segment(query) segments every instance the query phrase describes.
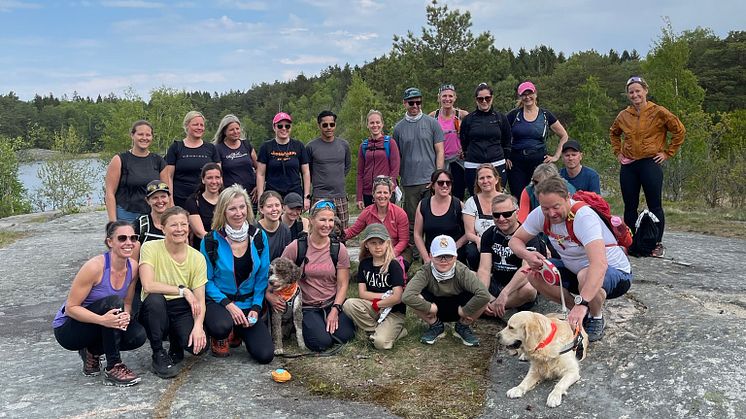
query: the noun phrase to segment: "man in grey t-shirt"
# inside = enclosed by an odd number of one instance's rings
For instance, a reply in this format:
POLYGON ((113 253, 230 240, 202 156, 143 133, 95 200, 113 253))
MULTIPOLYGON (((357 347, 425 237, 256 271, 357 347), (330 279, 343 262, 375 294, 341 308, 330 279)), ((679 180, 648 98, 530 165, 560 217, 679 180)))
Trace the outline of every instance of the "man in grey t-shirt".
MULTIPOLYGON (((393 131, 393 136, 399 148, 401 157, 400 170, 400 184, 404 193, 404 209, 408 215, 411 233, 414 225, 415 212, 418 204, 429 184, 432 173, 437 169, 444 167, 444 134, 437 120, 423 113, 421 108, 422 104, 422 94, 418 88, 407 88, 403 96, 403 104, 406 110, 405 117, 396 124, 393 131)), ((410 241, 415 236, 410 233, 410 241)))
POLYGON ((345 179, 351 168, 351 154, 349 144, 346 140, 335 137, 336 116, 333 112, 325 110, 318 115, 317 120, 320 131, 320 137, 313 140, 306 147, 309 156, 313 195, 312 204, 322 199, 334 201, 336 214, 346 229, 349 219, 348 202, 346 190, 345 179))

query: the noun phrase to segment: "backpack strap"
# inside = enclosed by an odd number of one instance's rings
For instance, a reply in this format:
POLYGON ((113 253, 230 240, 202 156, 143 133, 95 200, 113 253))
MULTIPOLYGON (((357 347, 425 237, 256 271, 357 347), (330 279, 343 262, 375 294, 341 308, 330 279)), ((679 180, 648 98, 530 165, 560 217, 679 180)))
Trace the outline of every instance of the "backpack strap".
MULTIPOLYGON (((308 237, 307 233, 301 233, 297 240, 297 254, 294 262, 297 266, 302 267, 302 276, 305 276, 305 263, 308 262, 306 256, 308 248, 308 237)), ((330 256, 334 266, 336 267, 338 263, 340 244, 339 240, 335 237, 330 237, 330 256)))
POLYGON ((361 145, 362 157, 364 163, 366 155, 367 152, 369 140, 366 138, 362 141, 361 145))
POLYGON ((566 237, 557 234, 551 231, 551 225, 548 217, 544 216, 544 221, 543 230, 544 234, 556 240, 560 246, 564 249, 563 241, 568 240, 572 241, 582 246, 582 245, 578 240, 574 233, 574 219, 577 212, 580 208, 587 205, 585 202, 577 201, 572 206, 568 214, 565 224, 568 234, 566 237))
POLYGON ((386 135, 384 137, 384 148, 387 159, 391 158, 390 157, 390 136, 386 135))
POLYGON ((254 246, 255 247, 260 258, 261 258, 262 254, 264 250, 264 245, 263 236, 261 233, 262 230, 251 224, 249 226, 249 234, 251 235, 254 246), (253 233, 252 231, 253 228, 253 233))
POLYGON ((203 241, 205 245, 205 249, 208 256, 208 258, 211 263, 213 270, 215 270, 217 261, 217 251, 218 245, 217 241, 214 236, 215 232, 212 231, 204 236, 203 241))

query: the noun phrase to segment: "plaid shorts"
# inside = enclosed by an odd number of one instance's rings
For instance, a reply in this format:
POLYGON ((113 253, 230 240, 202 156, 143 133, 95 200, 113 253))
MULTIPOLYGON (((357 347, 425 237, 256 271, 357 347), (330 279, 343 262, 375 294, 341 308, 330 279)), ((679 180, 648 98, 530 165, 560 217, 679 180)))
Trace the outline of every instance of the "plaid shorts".
POLYGON ((313 207, 313 204, 319 201, 324 200, 333 201, 336 208, 336 215, 340 220, 342 224, 343 228, 347 229, 348 225, 350 216, 349 217, 348 197, 330 198, 322 198, 314 196, 311 202, 313 207))

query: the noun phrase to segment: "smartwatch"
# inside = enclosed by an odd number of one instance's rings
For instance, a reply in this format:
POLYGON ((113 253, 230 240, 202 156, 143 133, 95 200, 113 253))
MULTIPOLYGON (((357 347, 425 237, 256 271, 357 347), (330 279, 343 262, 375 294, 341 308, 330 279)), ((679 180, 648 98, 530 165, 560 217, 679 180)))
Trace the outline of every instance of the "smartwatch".
POLYGON ((580 296, 579 294, 574 297, 574 304, 577 305, 582 305, 587 307, 589 306, 589 302, 587 300, 583 299, 581 295, 580 296))
POLYGON ((183 297, 184 295, 185 286, 183 285, 178 285, 179 291, 179 297, 183 297))

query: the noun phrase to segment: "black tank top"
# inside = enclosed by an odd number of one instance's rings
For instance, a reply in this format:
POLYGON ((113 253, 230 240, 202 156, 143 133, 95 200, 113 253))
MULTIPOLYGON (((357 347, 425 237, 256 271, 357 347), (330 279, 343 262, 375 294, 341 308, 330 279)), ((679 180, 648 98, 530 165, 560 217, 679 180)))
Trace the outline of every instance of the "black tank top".
POLYGON ((425 238, 425 245, 429 250, 432 240, 439 235, 447 235, 451 237, 456 241, 464 234, 463 222, 460 201, 452 197, 449 209, 446 213, 440 216, 433 215, 431 208, 431 197, 426 197, 420 203, 420 210, 423 220, 423 231, 425 238))
POLYGON ((129 151, 119 154, 121 162, 120 180, 115 195, 116 205, 128 211, 140 214, 145 214, 150 213, 150 208, 145 199, 147 185, 150 181, 159 179, 160 173, 165 167, 165 162, 162 157, 152 152, 147 156, 143 157, 135 156, 129 151))

